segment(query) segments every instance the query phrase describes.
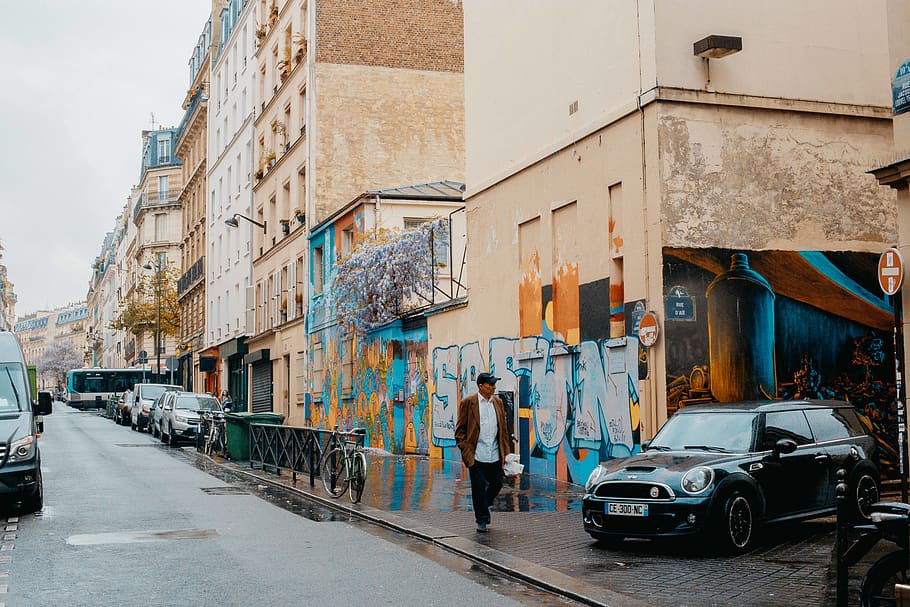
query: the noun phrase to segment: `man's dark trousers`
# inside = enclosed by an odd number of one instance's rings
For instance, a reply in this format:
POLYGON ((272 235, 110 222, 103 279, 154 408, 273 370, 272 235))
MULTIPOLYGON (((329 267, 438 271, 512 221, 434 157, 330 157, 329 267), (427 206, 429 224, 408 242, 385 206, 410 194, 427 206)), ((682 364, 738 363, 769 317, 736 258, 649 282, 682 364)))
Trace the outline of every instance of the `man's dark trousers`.
POLYGON ((503 485, 503 476, 500 462, 481 462, 475 460, 474 465, 468 469, 471 483, 472 499, 476 523, 489 524, 491 520, 489 508, 499 493, 503 485))

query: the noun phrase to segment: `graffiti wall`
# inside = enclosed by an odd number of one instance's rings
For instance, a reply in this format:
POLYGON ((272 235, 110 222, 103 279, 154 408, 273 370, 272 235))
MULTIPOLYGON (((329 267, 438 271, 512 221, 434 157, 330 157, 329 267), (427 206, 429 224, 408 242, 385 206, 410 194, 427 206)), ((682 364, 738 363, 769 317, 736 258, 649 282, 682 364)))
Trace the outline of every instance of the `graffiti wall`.
POLYGON ((540 336, 521 338, 496 338, 483 345, 477 343, 433 349, 432 362, 434 391, 432 397, 434 444, 446 450, 446 457, 460 457, 453 441, 458 400, 476 391, 476 375, 488 369, 501 378, 496 389, 513 401, 513 433, 518 440, 519 453, 527 471, 582 484, 598 462, 610 458, 627 456, 639 449, 638 345, 636 340, 588 340, 572 346, 540 336))
POLYGON ((894 365, 891 331, 893 320, 892 302, 883 296, 876 279, 877 255, 866 253, 802 251, 737 251, 725 249, 673 249, 664 249, 665 321, 668 414, 691 403, 710 401, 726 402, 767 398, 830 398, 851 401, 877 437, 885 470, 893 469, 897 458, 894 365))
POLYGON ((311 401, 308 417, 310 426, 330 429, 338 425, 343 429, 362 427, 367 430, 366 445, 396 453, 414 453, 429 454, 430 446, 429 432, 430 416, 425 323, 418 323, 418 327, 405 328, 399 320, 358 340, 354 339, 342 342, 338 337, 338 328, 334 326, 314 333, 309 352, 320 352, 321 364, 314 365, 312 393, 318 396, 311 401))

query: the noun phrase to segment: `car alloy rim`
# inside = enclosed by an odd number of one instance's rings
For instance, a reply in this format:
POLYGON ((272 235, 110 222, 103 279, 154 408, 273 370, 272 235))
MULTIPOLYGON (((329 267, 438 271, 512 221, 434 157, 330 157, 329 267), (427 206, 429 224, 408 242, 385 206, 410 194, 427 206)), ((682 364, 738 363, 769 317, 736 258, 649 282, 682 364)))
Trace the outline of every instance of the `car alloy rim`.
POLYGON ((730 538, 733 544, 738 548, 742 548, 747 545, 751 536, 752 526, 752 519, 751 508, 747 499, 742 496, 736 496, 730 505, 728 521, 730 538))
POLYGON ((857 505, 859 513, 865 518, 870 517, 871 506, 879 500, 879 493, 875 481, 868 475, 864 474, 860 478, 857 483, 856 489, 857 505))

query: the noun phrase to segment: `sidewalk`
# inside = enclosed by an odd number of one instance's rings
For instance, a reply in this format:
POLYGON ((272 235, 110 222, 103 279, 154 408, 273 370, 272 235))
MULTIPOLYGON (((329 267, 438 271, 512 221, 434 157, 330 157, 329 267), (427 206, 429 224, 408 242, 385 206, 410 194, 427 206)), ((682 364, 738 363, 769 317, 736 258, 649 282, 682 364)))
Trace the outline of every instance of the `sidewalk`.
MULTIPOLYGON (((764 529, 759 546, 748 554, 735 557, 707 556, 700 542, 679 543, 628 540, 618 549, 601 548, 583 531, 580 514, 582 487, 531 474, 508 480, 495 507, 489 534, 476 534, 470 503, 470 486, 461 464, 418 456, 397 456, 370 450, 367 486, 361 503, 353 505, 346 495, 336 500, 326 494, 318 478, 311 489, 308 475, 298 474, 296 485, 288 473, 250 469, 248 462, 215 461, 223 467, 270 485, 288 488, 333 509, 339 509, 375 523, 423 539, 509 575, 588 605, 692 607, 737 605, 771 607, 817 607, 834 604, 834 517, 764 529)), ((862 565, 851 571, 851 605, 855 603, 862 565)))

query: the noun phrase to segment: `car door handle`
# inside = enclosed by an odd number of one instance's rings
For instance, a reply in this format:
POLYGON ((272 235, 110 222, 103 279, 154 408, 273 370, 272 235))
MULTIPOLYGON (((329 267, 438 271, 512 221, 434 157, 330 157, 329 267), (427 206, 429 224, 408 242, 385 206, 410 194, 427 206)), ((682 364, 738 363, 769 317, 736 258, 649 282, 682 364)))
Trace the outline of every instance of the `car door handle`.
POLYGON ((829 459, 829 455, 827 454, 817 454, 814 459, 819 462, 827 461, 829 459))

